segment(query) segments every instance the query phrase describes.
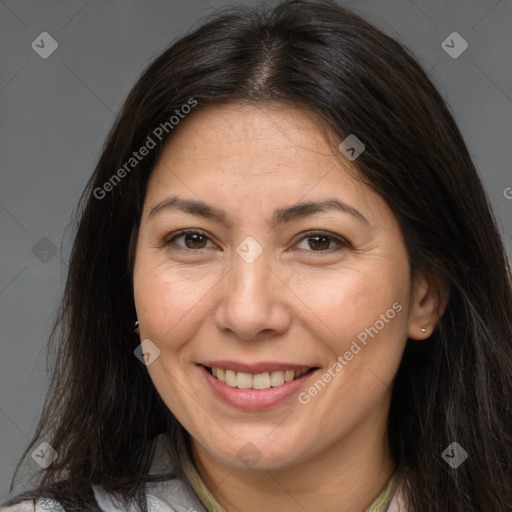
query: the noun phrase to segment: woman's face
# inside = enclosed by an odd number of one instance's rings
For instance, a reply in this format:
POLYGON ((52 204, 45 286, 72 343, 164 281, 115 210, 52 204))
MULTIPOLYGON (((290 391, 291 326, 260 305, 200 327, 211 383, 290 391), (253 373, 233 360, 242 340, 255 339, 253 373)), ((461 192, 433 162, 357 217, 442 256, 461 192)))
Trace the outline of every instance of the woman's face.
POLYGON ((421 327, 429 327, 427 286, 416 286, 412 296, 407 253, 396 218, 380 196, 346 172, 353 164, 334 157, 311 113, 301 110, 241 105, 200 109, 184 120, 168 142, 150 178, 137 242, 134 275, 135 300, 142 339, 148 356, 148 371, 160 395, 203 452, 229 466, 285 467, 317 456, 344 443, 369 440, 369 432, 378 432, 382 439, 388 411, 392 380, 398 368, 407 337, 422 338, 421 327))

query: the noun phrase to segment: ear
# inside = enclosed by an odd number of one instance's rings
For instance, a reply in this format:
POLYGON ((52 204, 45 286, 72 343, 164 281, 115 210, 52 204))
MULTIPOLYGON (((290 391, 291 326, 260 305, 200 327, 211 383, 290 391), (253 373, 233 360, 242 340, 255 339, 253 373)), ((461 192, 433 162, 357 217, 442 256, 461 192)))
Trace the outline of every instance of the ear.
POLYGON ((412 301, 408 335, 410 339, 421 340, 428 338, 432 333, 435 327, 445 311, 449 300, 449 287, 447 283, 440 278, 419 273, 415 280, 412 295, 412 301))

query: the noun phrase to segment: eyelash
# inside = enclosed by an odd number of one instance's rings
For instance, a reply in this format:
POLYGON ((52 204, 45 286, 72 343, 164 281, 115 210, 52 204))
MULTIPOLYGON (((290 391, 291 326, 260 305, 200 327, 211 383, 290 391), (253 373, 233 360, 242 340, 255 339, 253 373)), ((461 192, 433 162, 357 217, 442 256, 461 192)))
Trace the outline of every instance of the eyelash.
MULTIPOLYGON (((313 237, 318 236, 326 238, 337 244, 339 247, 323 250, 306 250, 307 252, 316 253, 331 253, 338 250, 349 247, 349 243, 341 238, 325 231, 319 230, 313 230, 302 233, 303 237, 299 239, 298 243, 313 237)), ((189 235, 197 234, 207 238, 208 241, 212 241, 205 232, 195 229, 185 229, 171 235, 164 240, 162 244, 163 247, 168 247, 175 242, 176 239, 189 235)), ((189 252, 198 252, 208 248, 190 249, 186 247, 174 244, 174 250, 183 250, 189 252)))

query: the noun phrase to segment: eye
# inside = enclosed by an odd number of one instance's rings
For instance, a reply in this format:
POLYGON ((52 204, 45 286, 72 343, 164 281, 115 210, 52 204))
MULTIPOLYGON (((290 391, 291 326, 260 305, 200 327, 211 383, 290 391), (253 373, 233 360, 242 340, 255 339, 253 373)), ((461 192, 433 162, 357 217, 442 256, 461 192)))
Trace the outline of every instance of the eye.
POLYGON ((207 245, 210 240, 203 231, 195 230, 190 230, 183 230, 175 234, 170 238, 165 241, 165 246, 174 245, 181 249, 188 250, 186 249, 194 250, 198 250, 202 249, 207 248, 207 245), (178 241, 182 241, 182 243, 178 243, 178 241))
POLYGON ((327 232, 321 231, 312 231, 305 234, 298 245, 298 249, 316 252, 331 252, 332 249, 337 250, 348 247, 348 243, 341 239, 327 232), (304 244, 308 247, 299 247, 304 244), (338 247, 333 247, 334 245, 338 247))
MULTIPOLYGON (((298 250, 305 250, 309 252, 332 252, 349 246, 348 242, 328 232, 322 231, 311 231, 304 234, 297 245, 298 250)), ((169 238, 164 241, 164 246, 174 246, 173 249, 184 250, 199 250, 208 248, 214 246, 209 238, 202 230, 186 229, 174 234, 169 238), (209 247, 208 243, 212 244, 209 247)))

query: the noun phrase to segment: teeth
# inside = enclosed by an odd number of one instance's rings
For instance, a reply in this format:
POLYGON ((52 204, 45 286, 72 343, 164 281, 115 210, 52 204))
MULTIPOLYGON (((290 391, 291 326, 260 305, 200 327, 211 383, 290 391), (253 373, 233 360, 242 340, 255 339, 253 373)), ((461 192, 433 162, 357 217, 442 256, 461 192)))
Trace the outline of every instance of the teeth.
POLYGON ((257 389, 262 390, 280 386, 285 383, 290 382, 306 374, 310 370, 306 369, 298 371, 293 370, 266 372, 256 374, 252 374, 244 372, 237 372, 213 367, 211 370, 214 377, 231 387, 235 387, 241 389, 257 389))
POLYGON ((236 372, 230 370, 226 370, 226 378, 225 383, 230 386, 232 387, 236 387, 236 372))
POLYGON ((270 378, 270 384, 272 387, 276 387, 282 385, 285 381, 284 376, 284 372, 282 371, 275 371, 271 373, 270 378))
POLYGON ((253 383, 253 379, 251 374, 242 372, 238 372, 236 375, 236 387, 240 388, 241 389, 246 389, 251 388, 253 383))
POLYGON ((284 378, 285 382, 289 382, 293 380, 294 380, 295 372, 296 371, 290 370, 284 372, 284 378))
POLYGON ((268 372, 258 374, 254 375, 253 380, 252 387, 255 389, 267 389, 271 387, 271 378, 268 372))

